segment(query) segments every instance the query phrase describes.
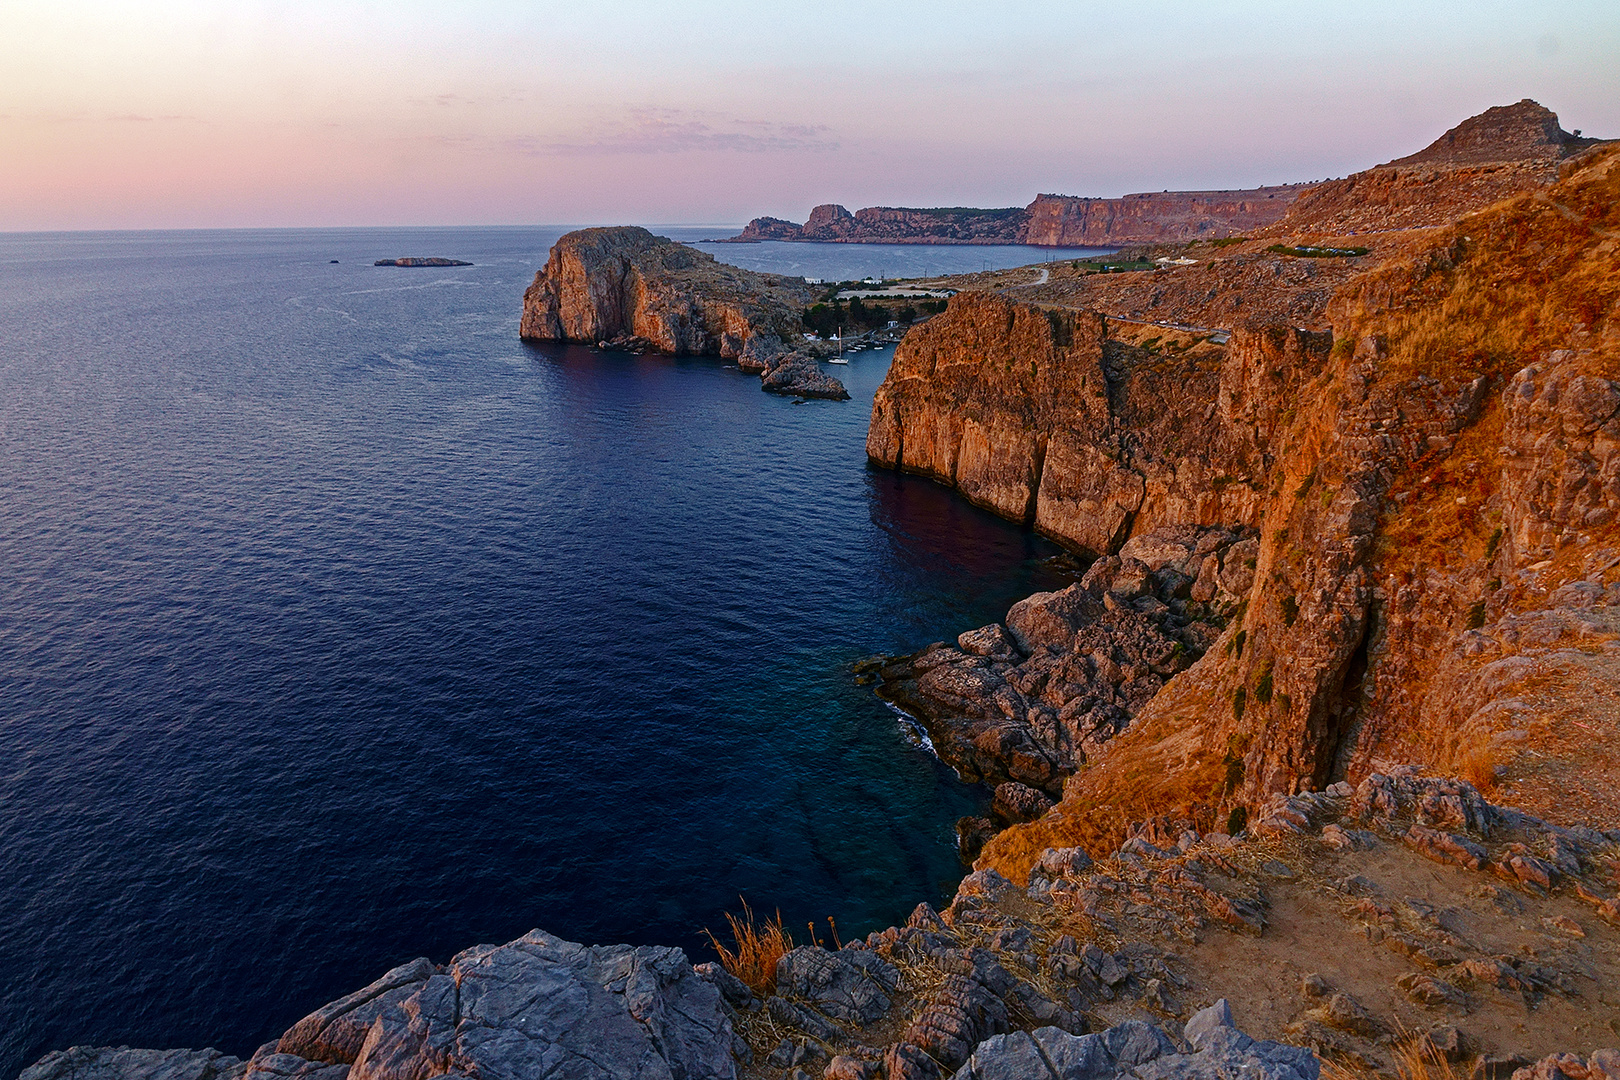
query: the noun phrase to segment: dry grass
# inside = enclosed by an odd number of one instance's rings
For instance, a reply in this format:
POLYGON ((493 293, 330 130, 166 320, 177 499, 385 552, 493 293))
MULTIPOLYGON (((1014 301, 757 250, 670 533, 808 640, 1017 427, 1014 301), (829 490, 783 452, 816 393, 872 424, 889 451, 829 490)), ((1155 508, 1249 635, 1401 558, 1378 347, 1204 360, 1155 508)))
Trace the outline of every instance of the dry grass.
MULTIPOLYGON (((1392 1054, 1395 1080, 1462 1080, 1469 1075, 1468 1071, 1446 1061, 1443 1055, 1423 1036, 1403 1033, 1392 1054)), ((1371 1080, 1389 1075, 1346 1060, 1323 1060, 1321 1072, 1323 1080, 1371 1080)))
POLYGON ((758 919, 744 900, 742 918, 728 913, 726 916, 736 948, 728 948, 707 928, 704 932, 719 955, 725 969, 763 997, 768 995, 774 990, 777 961, 796 945, 784 926, 779 911, 774 920, 758 919))
POLYGON ((1488 742, 1484 742, 1468 748, 1457 755, 1456 770, 1459 775, 1473 785, 1483 796, 1490 797, 1494 792, 1497 785, 1496 769, 1497 765, 1496 756, 1488 742))

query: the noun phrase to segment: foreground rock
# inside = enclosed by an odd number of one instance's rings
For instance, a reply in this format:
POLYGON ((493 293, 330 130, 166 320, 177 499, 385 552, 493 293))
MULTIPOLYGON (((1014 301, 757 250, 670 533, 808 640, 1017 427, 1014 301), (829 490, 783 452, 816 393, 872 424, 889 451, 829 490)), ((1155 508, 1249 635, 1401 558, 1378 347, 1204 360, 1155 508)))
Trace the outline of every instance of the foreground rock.
POLYGON ((816 368, 806 351, 800 313, 814 296, 803 279, 756 273, 717 262, 712 256, 637 227, 579 229, 560 238, 524 298, 520 334, 525 340, 570 342, 669 355, 714 355, 735 360, 741 369, 777 376, 764 387, 779 392, 838 398, 848 397, 839 381, 816 368))
POLYGON ((678 949, 579 946, 536 931, 503 946, 475 946, 441 967, 419 959, 312 1013, 245 1062, 214 1052, 81 1047, 45 1056, 23 1080, 429 1080, 437 1076, 476 1078, 936 1080, 1255 1077, 1317 1080, 1324 1057, 1346 1074, 1371 1076, 1413 1053, 1436 1055, 1480 1076, 1520 1074, 1517 1080, 1614 1080, 1605 1035, 1620 1018, 1619 831, 1561 827, 1488 801, 1469 784, 1397 766, 1350 786, 1268 800, 1237 837, 1173 814, 1135 823, 1124 846, 1095 861, 1077 848, 1043 852, 1024 886, 987 869, 968 874, 942 912, 921 903, 907 922, 834 949, 806 945, 784 954, 763 997, 711 963, 692 968, 678 949), (1453 850, 1477 851, 1479 865, 1450 857, 1453 850))

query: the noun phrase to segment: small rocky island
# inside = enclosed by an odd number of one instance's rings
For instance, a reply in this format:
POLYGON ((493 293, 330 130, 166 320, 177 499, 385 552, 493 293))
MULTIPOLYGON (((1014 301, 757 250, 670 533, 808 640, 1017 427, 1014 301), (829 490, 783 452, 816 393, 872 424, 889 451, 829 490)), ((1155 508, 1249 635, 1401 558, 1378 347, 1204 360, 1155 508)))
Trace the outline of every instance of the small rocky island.
POLYGON ((523 340, 579 343, 633 352, 655 352, 667 355, 715 355, 735 361, 741 370, 760 373, 763 389, 778 393, 843 400, 849 396, 843 384, 820 369, 815 345, 806 340, 801 313, 814 296, 804 279, 748 271, 717 262, 714 257, 636 226, 581 229, 561 237, 525 295, 520 333, 523 340))
POLYGON ((474 264, 469 262, 441 257, 404 257, 395 259, 381 259, 374 262, 373 266, 384 267, 391 267, 414 268, 425 267, 436 268, 469 266, 474 264))

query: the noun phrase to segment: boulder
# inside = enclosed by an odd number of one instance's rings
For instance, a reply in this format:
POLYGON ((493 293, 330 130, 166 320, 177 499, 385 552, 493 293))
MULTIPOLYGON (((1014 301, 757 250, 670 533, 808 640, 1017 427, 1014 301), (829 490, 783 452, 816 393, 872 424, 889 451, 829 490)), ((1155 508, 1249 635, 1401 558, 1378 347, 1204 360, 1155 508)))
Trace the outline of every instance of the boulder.
POLYGON ((374 1021, 386 1010, 416 993, 437 970, 426 958, 419 958, 391 970, 364 988, 321 1007, 299 1021, 280 1038, 276 1048, 279 1053, 313 1061, 352 1064, 356 1059, 374 1021))
POLYGON ((351 1080, 421 1080, 447 1072, 482 1078, 553 1075, 592 1080, 735 1080, 732 1031, 718 988, 696 975, 681 951, 674 948, 578 945, 535 930, 504 946, 478 946, 456 956, 445 974, 431 977, 413 995, 385 1010, 374 1023, 351 1072, 351 1080))
POLYGON ((18 1080, 240 1080, 248 1068, 246 1063, 211 1048, 199 1050, 178 1049, 166 1050, 137 1049, 128 1047, 97 1047, 79 1046, 48 1054, 22 1072, 18 1080))
POLYGON ((776 969, 777 993, 805 1001, 830 1017, 864 1026, 882 1017, 890 1007, 892 994, 899 986, 899 972, 874 952, 856 949, 833 952, 816 946, 804 946, 792 950, 779 959, 776 969))

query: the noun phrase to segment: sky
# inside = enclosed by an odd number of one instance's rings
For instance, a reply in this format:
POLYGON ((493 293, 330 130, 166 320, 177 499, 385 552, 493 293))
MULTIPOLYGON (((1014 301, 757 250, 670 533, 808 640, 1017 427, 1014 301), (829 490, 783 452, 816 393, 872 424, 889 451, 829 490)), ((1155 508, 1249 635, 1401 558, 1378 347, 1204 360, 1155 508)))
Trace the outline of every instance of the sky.
POLYGON ((1107 196, 1142 190, 1229 188, 1336 177, 1417 150, 1469 115, 1530 96, 1588 135, 1620 136, 1620 4, 1612 0, 1406 2, 1016 2, 600 2, 287 0, 0 0, 0 230, 482 224, 739 223, 764 214, 802 221, 815 204, 1024 206, 1039 192, 1107 196))

